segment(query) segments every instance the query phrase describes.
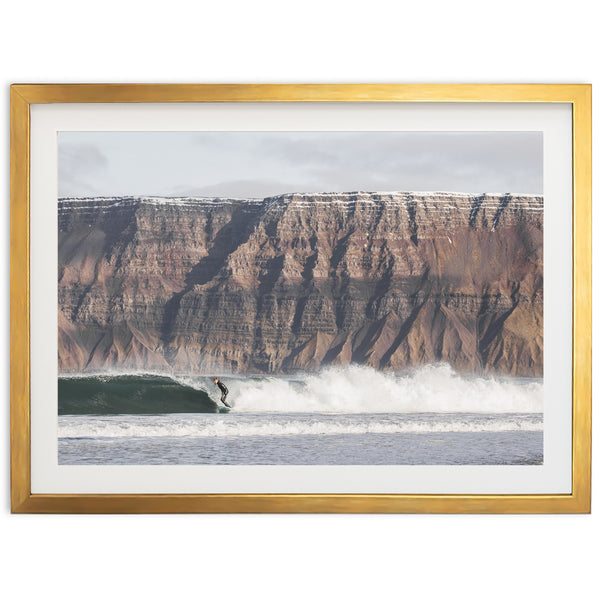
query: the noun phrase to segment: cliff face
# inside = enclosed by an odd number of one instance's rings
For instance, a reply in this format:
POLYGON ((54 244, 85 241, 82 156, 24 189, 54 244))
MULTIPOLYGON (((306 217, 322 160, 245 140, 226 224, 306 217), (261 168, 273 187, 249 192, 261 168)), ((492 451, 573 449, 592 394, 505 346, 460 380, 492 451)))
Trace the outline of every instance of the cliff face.
POLYGON ((59 305, 58 358, 60 371, 127 369, 202 373, 243 372, 288 372, 356 362, 391 370, 442 359, 459 369, 541 377, 543 364, 543 198, 536 196, 454 194, 450 193, 360 193, 338 194, 292 194, 262 200, 126 198, 100 199, 64 199, 59 201, 59 305))

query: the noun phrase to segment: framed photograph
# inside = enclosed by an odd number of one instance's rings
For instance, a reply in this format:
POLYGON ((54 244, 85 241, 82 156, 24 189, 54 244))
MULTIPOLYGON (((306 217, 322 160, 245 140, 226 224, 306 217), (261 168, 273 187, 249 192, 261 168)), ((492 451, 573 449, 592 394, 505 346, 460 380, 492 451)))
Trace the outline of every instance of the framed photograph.
POLYGON ((13 512, 251 512, 578 513, 590 511, 591 406, 591 87, 587 85, 12 85, 11 92, 11 482, 13 512))

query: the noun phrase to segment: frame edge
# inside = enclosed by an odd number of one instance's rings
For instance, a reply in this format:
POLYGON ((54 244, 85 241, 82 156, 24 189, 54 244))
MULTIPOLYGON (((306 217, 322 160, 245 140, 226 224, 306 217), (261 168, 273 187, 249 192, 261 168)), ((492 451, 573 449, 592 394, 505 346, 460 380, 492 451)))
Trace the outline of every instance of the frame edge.
POLYGON ((239 513, 248 514, 265 513, 288 514, 363 514, 367 513, 388 514, 532 514, 589 513, 589 505, 585 500, 574 495, 455 495, 333 494, 105 494, 29 495, 14 512, 46 514, 53 513, 86 514, 148 514, 195 513, 226 514, 239 513))
POLYGON ((573 260, 573 318, 572 411, 573 423, 572 444, 572 493, 579 498, 586 508, 585 512, 591 512, 591 474, 592 350, 592 271, 591 263, 592 227, 592 158, 591 85, 581 85, 575 90, 572 102, 573 152, 573 260))
POLYGON ((10 243, 11 247, 10 268, 10 374, 11 416, 11 510, 15 512, 25 508, 31 491, 30 434, 30 356, 29 352, 30 336, 29 310, 29 199, 30 150, 29 145, 30 118, 29 103, 19 92, 17 86, 11 86, 10 103, 11 109, 10 154, 11 158, 10 175, 11 186, 10 201, 10 243))
POLYGON ((105 84, 13 84, 12 88, 30 103, 86 103, 193 102, 397 102, 570 102, 589 84, 452 84, 443 83, 423 84, 399 83, 367 84, 344 83, 336 84, 311 83, 275 84, 190 83, 186 84, 151 83, 132 84, 109 83, 105 84))

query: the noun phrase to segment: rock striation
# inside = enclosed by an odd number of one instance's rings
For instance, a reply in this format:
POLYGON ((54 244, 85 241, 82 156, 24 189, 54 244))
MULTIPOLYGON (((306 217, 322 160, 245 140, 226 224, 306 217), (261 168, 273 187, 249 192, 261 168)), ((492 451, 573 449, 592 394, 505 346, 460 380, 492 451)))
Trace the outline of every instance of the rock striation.
POLYGON ((59 200, 58 289, 58 362, 60 371, 144 370, 201 373, 290 373, 355 362, 393 371, 433 361, 446 361, 459 370, 523 376, 543 376, 543 197, 530 195, 388 192, 354 192, 350 193, 292 194, 257 200, 217 198, 65 198, 59 200))

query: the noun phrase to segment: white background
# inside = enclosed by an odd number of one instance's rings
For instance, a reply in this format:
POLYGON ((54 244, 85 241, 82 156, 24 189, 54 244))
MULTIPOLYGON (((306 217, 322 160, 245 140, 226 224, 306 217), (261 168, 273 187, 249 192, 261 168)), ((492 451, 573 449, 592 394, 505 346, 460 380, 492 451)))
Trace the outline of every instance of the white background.
POLYGON ((201 596, 224 598, 347 598, 391 596, 423 598, 514 598, 594 597, 600 589, 595 553, 600 529, 599 505, 593 504, 593 516, 428 516, 424 515, 292 516, 51 516, 9 514, 8 304, 9 84, 15 82, 506 82, 598 82, 596 26, 591 3, 581 0, 557 4, 527 0, 483 3, 479 1, 379 2, 278 1, 161 3, 106 0, 100 3, 30 1, 11 2, 3 10, 3 31, 0 37, 2 123, 3 235, 1 271, 8 288, 2 296, 3 388, 2 428, 5 435, 0 458, 4 494, 0 510, 0 584, 2 593, 21 597, 104 598, 172 598, 201 596))

